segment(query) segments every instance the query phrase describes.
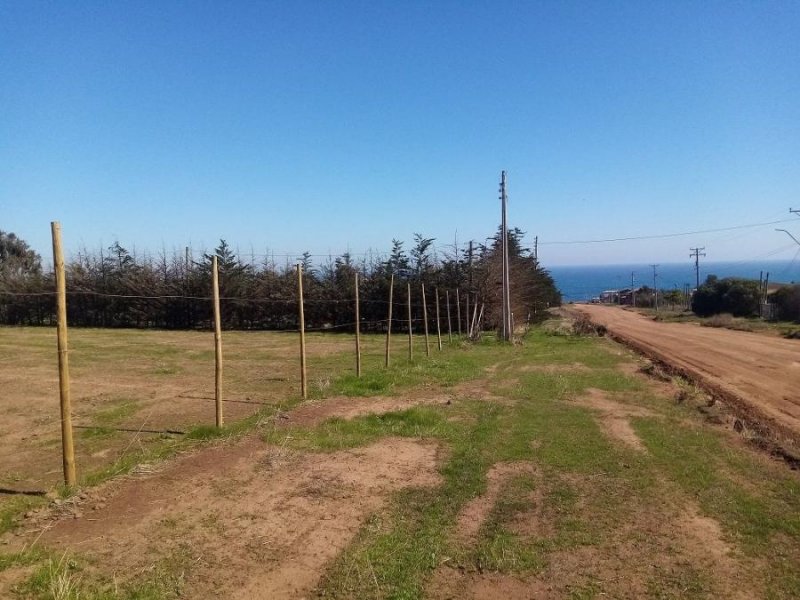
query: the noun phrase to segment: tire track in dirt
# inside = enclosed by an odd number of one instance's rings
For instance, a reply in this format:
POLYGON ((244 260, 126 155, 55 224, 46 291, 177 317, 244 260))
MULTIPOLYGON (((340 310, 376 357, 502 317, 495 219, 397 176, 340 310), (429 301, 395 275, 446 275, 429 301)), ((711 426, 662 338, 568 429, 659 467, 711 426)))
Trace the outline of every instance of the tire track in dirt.
POLYGON ((597 420, 607 435, 640 452, 647 452, 646 448, 634 430, 630 422, 631 417, 654 417, 655 413, 643 408, 614 401, 606 392, 595 388, 588 388, 584 394, 576 398, 573 402, 579 405, 590 409, 597 416, 597 420))

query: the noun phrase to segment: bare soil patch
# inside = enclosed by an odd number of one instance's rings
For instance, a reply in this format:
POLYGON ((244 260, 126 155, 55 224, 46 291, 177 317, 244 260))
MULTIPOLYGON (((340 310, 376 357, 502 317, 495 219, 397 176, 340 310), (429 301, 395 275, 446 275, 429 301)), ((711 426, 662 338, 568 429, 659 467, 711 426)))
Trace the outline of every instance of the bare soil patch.
POLYGON ((591 372, 590 368, 580 363, 573 363, 569 364, 547 364, 543 365, 537 364, 527 364, 520 367, 518 371, 525 372, 540 372, 550 374, 585 372, 591 372))
POLYGON ((503 485, 511 477, 521 474, 532 474, 536 471, 531 463, 517 462, 513 463, 499 463, 493 466, 487 475, 487 488, 484 494, 475 498, 464 507, 458 517, 455 532, 455 536, 458 541, 466 544, 476 540, 480 529, 496 502, 503 485))
POLYGON ((575 400, 576 403, 591 409, 597 413, 599 422, 608 435, 639 451, 646 451, 645 447, 635 432, 630 422, 631 417, 655 416, 652 412, 643 408, 614 401, 601 389, 589 388, 586 393, 575 400))
POLYGON ((442 567, 437 570, 426 589, 426 597, 432 600, 460 600, 464 599, 485 600, 539 600, 561 597, 553 594, 551 588, 543 582, 530 578, 520 578, 509 575, 497 573, 475 573, 449 567, 442 567))
POLYGON ((179 458, 152 476, 113 483, 95 491, 80 508, 79 516, 47 522, 42 520, 18 541, 29 541, 44 527, 41 542, 58 551, 73 551, 89 557, 94 570, 105 564, 114 570, 103 574, 123 580, 149 571, 178 554, 185 555, 185 597, 222 596, 232 598, 302 598, 313 589, 326 564, 346 546, 369 515, 381 507, 392 492, 408 486, 430 486, 438 484, 436 445, 405 439, 388 438, 365 448, 332 453, 295 455, 286 461, 271 461, 273 449, 253 438, 236 445, 215 447, 179 458))
POLYGON ((452 401, 452 396, 444 394, 433 394, 423 391, 414 393, 408 393, 400 397, 337 397, 314 401, 310 401, 287 413, 282 413, 276 416, 275 421, 276 425, 281 427, 292 426, 312 427, 330 418, 351 419, 369 414, 377 414, 405 410, 420 405, 445 405, 452 401))

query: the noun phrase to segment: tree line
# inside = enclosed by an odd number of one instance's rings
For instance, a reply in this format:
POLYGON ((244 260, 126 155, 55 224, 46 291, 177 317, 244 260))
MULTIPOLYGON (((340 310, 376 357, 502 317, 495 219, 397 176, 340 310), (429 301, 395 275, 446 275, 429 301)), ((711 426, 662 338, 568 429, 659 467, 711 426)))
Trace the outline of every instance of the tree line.
MULTIPOLYGON (((297 278, 294 264, 279 266, 267 257, 259 263, 245 262, 224 239, 216 248, 197 257, 178 252, 135 256, 118 242, 94 252, 82 252, 66 263, 68 321, 71 326, 183 329, 203 329, 211 326, 211 264, 213 255, 218 257, 223 328, 285 330, 297 327, 297 278)), ((456 330, 455 292, 458 288, 464 322, 467 300, 472 308, 477 297, 484 308, 483 325, 490 329, 501 325, 501 238, 498 232, 488 244, 458 249, 439 257, 434 251, 434 239, 415 233, 413 244, 407 251, 403 242, 394 239, 388 257, 355 259, 349 252, 315 264, 307 252, 299 260, 304 272, 304 299, 306 327, 348 331, 354 328, 354 275, 359 272, 362 330, 382 331, 386 327, 390 282, 394 275, 395 329, 405 328, 406 283, 412 284, 412 316, 418 323, 422 320, 421 285, 425 285, 429 319, 433 314, 436 288, 444 317, 446 292, 450 292, 451 317, 456 330)), ((0 323, 8 325, 50 325, 55 323, 54 275, 43 268, 41 256, 14 234, 0 231, 0 323)), ((523 245, 523 232, 515 228, 508 233, 512 307, 517 325, 540 317, 545 308, 560 304, 561 297, 550 275, 523 245)))

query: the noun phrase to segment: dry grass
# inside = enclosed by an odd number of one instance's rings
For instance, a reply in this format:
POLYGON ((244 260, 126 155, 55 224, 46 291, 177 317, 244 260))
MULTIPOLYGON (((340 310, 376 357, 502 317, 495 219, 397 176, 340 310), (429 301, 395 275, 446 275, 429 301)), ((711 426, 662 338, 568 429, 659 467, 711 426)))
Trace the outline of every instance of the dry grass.
MULTIPOLYGON (((70 331, 71 387, 79 477, 112 463, 126 453, 139 451, 155 442, 179 438, 194 427, 214 424, 214 362, 212 333, 199 332, 75 329, 70 331)), ((60 481, 60 431, 55 330, 48 328, 0 328, 0 385, 6 418, 0 425, 0 487, 45 490, 60 481)), ((299 395, 298 339, 296 335, 270 332, 223 332, 223 391, 226 424, 254 415, 261 407, 276 405, 299 395)), ((310 381, 315 392, 322 395, 329 387, 331 379, 352 369, 353 336, 330 334, 309 334, 307 344, 310 381)), ((365 370, 379 360, 382 339, 364 335, 365 370)))

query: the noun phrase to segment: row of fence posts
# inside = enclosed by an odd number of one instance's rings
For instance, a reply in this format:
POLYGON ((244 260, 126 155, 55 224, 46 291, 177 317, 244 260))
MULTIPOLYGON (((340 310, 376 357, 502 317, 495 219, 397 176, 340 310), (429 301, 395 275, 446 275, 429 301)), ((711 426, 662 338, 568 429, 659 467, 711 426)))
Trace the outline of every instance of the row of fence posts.
MULTIPOLYGON (((64 480, 68 487, 77 484, 71 412, 66 297, 66 281, 60 223, 51 222, 57 306, 57 337, 62 448, 64 480)), ((215 358, 215 422, 217 427, 222 427, 224 420, 222 403, 223 389, 222 329, 221 323, 218 256, 212 256, 212 297, 215 358)), ((307 399, 308 393, 302 264, 298 264, 296 268, 298 293, 298 325, 300 341, 301 394, 303 399, 307 399)), ((356 375, 361 378, 362 370, 359 283, 359 275, 357 271, 354 276, 355 306, 355 341, 356 375)), ((390 279, 384 366, 390 367, 394 290, 394 274, 390 279)), ((477 294, 473 303, 473 316, 469 319, 470 305, 468 293, 465 298, 465 310, 468 337, 473 338, 479 329, 483 314, 483 306, 478 310, 477 294)), ((408 361, 413 360, 413 320, 411 283, 407 283, 408 361)), ((425 285, 421 284, 424 335, 426 357, 431 355, 425 285)), ((442 340, 440 306, 438 288, 434 288, 437 344, 438 350, 442 350, 442 340)), ((462 335, 462 318, 459 288, 455 291, 457 328, 458 336, 462 335)), ((448 290, 446 296, 446 313, 449 342, 453 341, 450 298, 448 290)))
MULTIPOLYGON (((307 380, 303 286, 303 272, 301 263, 296 265, 298 293, 298 320, 300 339, 301 395, 306 400, 308 391, 307 380)), ((360 301, 359 274, 355 271, 354 277, 355 335, 356 377, 362 376, 360 301)), ((384 355, 384 366, 388 368, 391 363, 391 351, 394 298, 394 274, 390 274, 388 309, 384 355)), ((411 283, 407 283, 407 303, 408 361, 413 360, 413 320, 411 283)), ((424 284, 421 284, 421 293, 423 317, 423 326, 426 356, 430 356, 430 341, 426 293, 424 284)), ((435 288, 435 314, 437 346, 440 352, 443 348, 441 325, 440 298, 438 288, 435 288)), ((479 328, 483 315, 483 304, 478 312, 477 295, 473 307, 473 319, 468 325, 468 337, 472 337, 479 328)), ((452 318, 449 291, 446 291, 446 309, 447 333, 449 342, 453 342, 452 318)), ((460 293, 457 287, 456 294, 458 333, 461 336, 461 316, 460 293)), ((469 297, 467 297, 467 317, 469 317, 469 297)), ((213 266, 216 271, 216 257, 213 266)), ((218 318, 218 308, 214 318, 218 318)))

